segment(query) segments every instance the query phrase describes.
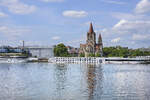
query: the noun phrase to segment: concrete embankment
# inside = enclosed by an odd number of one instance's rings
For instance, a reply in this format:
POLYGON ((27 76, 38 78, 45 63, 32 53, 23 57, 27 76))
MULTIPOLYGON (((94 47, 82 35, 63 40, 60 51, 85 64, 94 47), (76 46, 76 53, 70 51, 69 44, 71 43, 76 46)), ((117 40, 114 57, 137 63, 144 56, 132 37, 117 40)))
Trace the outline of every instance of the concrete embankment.
POLYGON ((0 56, 0 58, 28 58, 28 56, 0 56))
POLYGON ((27 62, 47 62, 48 64, 48 59, 46 58, 29 58, 28 57, 27 62))
POLYGON ((145 57, 141 58, 115 58, 111 57, 113 58, 105 58, 104 62, 105 60, 105 63, 125 63, 134 64, 139 63, 143 64, 146 63, 150 63, 150 58, 145 58, 147 57, 143 58, 145 57))
POLYGON ((44 58, 32 58, 22 57, 18 56, 20 57, 0 57, 0 63, 20 63, 33 62, 47 62, 48 64, 48 59, 44 58))

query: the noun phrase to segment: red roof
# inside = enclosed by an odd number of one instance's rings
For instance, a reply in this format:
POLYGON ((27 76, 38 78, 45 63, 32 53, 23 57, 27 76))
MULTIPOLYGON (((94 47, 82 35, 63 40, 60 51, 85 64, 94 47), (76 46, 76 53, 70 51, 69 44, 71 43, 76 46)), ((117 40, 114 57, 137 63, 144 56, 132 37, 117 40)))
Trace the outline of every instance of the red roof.
POLYGON ((94 32, 92 23, 90 23, 89 33, 93 33, 94 32))

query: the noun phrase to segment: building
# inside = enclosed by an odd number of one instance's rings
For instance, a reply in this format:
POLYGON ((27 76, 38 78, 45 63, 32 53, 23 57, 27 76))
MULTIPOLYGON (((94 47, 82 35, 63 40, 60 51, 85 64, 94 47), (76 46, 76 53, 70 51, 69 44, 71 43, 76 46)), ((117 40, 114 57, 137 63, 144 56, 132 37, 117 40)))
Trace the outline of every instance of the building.
POLYGON ((0 49, 0 53, 8 53, 9 51, 9 47, 7 46, 1 46, 0 49))
POLYGON ((24 50, 23 49, 19 47, 15 47, 5 46, 1 46, 0 49, 0 53, 24 53, 24 50))
POLYGON ((49 58, 54 56, 53 51, 53 47, 49 47, 37 46, 28 46, 30 47, 25 47, 25 49, 28 49, 32 57, 43 58, 49 58))
POLYGON ((78 55, 79 50, 80 49, 76 48, 70 46, 67 46, 68 53, 73 57, 77 57, 78 55))
POLYGON ((86 44, 80 44, 79 54, 84 54, 86 58, 87 56, 88 58, 89 54, 95 54, 93 55, 99 54, 101 57, 103 55, 103 51, 102 50, 103 46, 101 34, 99 34, 98 40, 98 44, 96 41, 96 33, 94 31, 92 23, 90 23, 89 33, 88 31, 87 33, 87 37, 86 44))

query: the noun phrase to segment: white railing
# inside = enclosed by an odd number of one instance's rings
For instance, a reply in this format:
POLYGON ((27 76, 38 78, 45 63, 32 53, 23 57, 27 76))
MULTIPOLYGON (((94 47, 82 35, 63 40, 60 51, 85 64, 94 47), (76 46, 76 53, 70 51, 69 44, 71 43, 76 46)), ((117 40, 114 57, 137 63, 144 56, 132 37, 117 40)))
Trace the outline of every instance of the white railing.
POLYGON ((103 63, 114 62, 123 63, 121 62, 125 63, 128 62, 126 63, 131 63, 135 62, 140 63, 146 61, 150 61, 150 57, 141 57, 131 58, 127 58, 113 57, 109 58, 95 57, 52 57, 54 58, 49 58, 49 62, 52 63, 98 63, 96 64, 103 63))
POLYGON ((49 62, 56 63, 102 63, 102 59, 101 58, 93 57, 86 57, 88 58, 82 57, 55 57, 53 58, 49 58, 49 62))

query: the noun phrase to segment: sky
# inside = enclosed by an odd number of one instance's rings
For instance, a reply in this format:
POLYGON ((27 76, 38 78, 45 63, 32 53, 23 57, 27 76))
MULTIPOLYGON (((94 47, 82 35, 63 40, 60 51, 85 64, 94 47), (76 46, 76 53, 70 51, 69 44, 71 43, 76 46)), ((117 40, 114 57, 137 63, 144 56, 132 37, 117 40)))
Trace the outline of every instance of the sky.
POLYGON ((86 35, 89 28, 89 23, 92 22, 95 31, 97 35, 101 34, 103 39, 103 44, 106 48, 106 46, 116 46, 118 45, 131 48, 137 48, 146 47, 144 48, 150 47, 150 0, 0 0, 0 45, 11 45, 16 46, 21 45, 23 40, 25 41, 25 45, 43 45, 47 46, 54 45, 59 43, 63 43, 66 45, 70 45, 75 47, 79 47, 81 43, 86 43, 86 35))

